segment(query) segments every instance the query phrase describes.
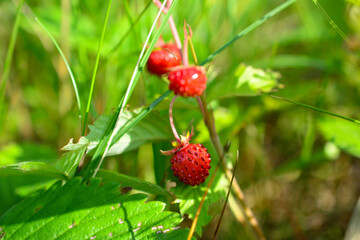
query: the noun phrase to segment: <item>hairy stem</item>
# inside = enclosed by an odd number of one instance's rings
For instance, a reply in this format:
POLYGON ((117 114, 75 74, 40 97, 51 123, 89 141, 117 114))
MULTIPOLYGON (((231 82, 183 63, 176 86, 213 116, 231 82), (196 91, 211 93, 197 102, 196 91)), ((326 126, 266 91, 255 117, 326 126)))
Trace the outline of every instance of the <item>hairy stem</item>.
POLYGON ((180 143, 181 141, 176 129, 173 118, 173 114, 172 113, 173 109, 173 105, 178 95, 175 95, 172 100, 169 107, 169 119, 172 131, 177 142, 180 143))
MULTIPOLYGON (((222 158, 224 151, 221 145, 219 137, 217 133, 214 120, 213 111, 207 109, 207 103, 204 95, 201 95, 200 98, 202 104, 200 106, 202 109, 204 120, 209 132, 211 140, 220 159, 220 165, 225 174, 229 181, 231 181, 232 177, 231 171, 227 169, 226 165, 222 158)), ((235 178, 233 182, 232 189, 236 197, 243 209, 244 213, 248 220, 256 235, 257 239, 264 240, 266 239, 260 226, 252 210, 247 205, 245 201, 244 194, 240 186, 235 178)))
MULTIPOLYGON (((173 37, 176 45, 180 52, 182 51, 182 44, 177 30, 176 27, 174 20, 172 16, 170 16, 168 20, 169 25, 172 32, 173 37)), ((172 4, 172 0, 169 0, 167 3, 167 7, 164 7, 163 9, 163 13, 166 14, 167 14, 168 9, 171 5, 172 4)), ((162 3, 158 0, 153 0, 154 4, 160 9, 160 8, 162 5, 162 3)))

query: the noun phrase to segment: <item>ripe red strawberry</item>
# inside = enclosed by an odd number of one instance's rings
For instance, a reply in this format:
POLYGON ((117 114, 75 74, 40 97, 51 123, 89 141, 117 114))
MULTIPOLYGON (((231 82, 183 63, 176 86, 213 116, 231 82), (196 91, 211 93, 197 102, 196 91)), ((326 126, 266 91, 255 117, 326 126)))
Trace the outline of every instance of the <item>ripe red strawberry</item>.
POLYGON ((205 73, 205 68, 201 67, 189 66, 184 67, 180 67, 174 70, 169 74, 168 78, 170 82, 169 89, 180 95, 186 97, 193 97, 201 95, 206 88, 207 77, 205 73))
POLYGON ((171 160, 172 167, 171 168, 175 176, 179 178, 180 181, 186 184, 193 186, 203 183, 209 174, 209 169, 211 168, 210 164, 211 160, 210 155, 207 150, 203 145, 199 144, 187 144, 179 149, 172 157, 171 160))
POLYGON ((147 67, 149 72, 153 74, 158 75, 160 76, 169 72, 171 67, 175 67, 181 64, 181 54, 179 50, 175 44, 164 44, 160 46, 160 48, 155 50, 151 53, 147 63, 147 67))

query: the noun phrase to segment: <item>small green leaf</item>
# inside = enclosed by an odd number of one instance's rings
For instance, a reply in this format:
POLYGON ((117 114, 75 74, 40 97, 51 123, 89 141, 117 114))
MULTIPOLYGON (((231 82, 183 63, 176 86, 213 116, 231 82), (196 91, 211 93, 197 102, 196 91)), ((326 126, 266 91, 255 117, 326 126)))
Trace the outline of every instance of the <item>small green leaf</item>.
POLYGON ((84 145, 80 144, 77 146, 74 144, 72 144, 74 151, 71 151, 66 153, 57 161, 54 164, 56 168, 64 172, 71 177, 75 174, 77 168, 84 155, 88 145, 84 145))
POLYGON ((325 117, 318 120, 318 124, 319 128, 325 139, 336 144, 339 148, 352 155, 360 158, 360 125, 353 123, 332 118, 325 118, 325 117))
POLYGON ((270 92, 278 86, 278 79, 280 78, 280 74, 276 72, 269 70, 266 71, 241 64, 237 70, 234 78, 230 79, 226 79, 218 80, 213 84, 209 86, 208 95, 208 99, 211 100, 228 97, 247 96, 256 96, 264 92, 270 92))
POLYGON ((48 164, 43 162, 23 162, 15 164, 0 167, 0 177, 9 176, 19 175, 23 175, 27 174, 34 175, 47 176, 60 179, 67 180, 68 180, 68 176, 63 172, 48 164))
POLYGON ((115 238, 116 239, 184 239, 187 235, 188 229, 179 229, 176 227, 182 220, 179 214, 172 212, 164 211, 165 203, 152 201, 146 202, 148 196, 141 194, 130 195, 120 193, 118 184, 112 183, 100 186, 100 179, 92 179, 89 185, 82 184, 82 178, 74 178, 61 187, 61 182, 56 183, 48 190, 44 192, 40 192, 35 196, 26 199, 14 207, 0 218, 0 236, 4 239, 105 239, 115 238))
POLYGON ((121 184, 121 186, 126 187, 130 187, 144 192, 153 194, 157 195, 170 196, 170 193, 164 189, 157 185, 138 178, 133 177, 117 173, 112 171, 104 170, 100 170, 96 176, 101 177, 104 182, 116 182, 121 184))

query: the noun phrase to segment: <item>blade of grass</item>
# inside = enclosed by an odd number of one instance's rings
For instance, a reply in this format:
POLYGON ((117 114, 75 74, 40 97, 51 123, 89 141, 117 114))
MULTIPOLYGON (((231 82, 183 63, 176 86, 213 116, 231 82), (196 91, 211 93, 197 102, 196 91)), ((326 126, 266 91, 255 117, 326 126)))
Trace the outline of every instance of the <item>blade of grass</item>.
POLYGON ((51 33, 42 23, 36 16, 35 19, 35 20, 47 34, 52 41, 62 58, 65 64, 71 79, 73 86, 76 98, 79 111, 79 118, 81 121, 81 117, 82 107, 80 97, 76 81, 69 64, 59 45, 52 34, 51 33))
POLYGON ((283 101, 284 101, 297 105, 314 110, 318 112, 324 113, 335 117, 339 118, 355 123, 360 124, 360 120, 353 119, 348 117, 333 113, 329 112, 325 110, 308 105, 291 100, 281 97, 273 95, 267 95, 273 98, 279 99, 283 101))
MULTIPOLYGON (((99 169, 105 156, 116 133, 120 130, 121 126, 121 121, 120 123, 122 113, 127 102, 140 76, 140 74, 147 61, 148 58, 160 35, 161 31, 164 27, 176 4, 177 0, 175 0, 171 6, 168 12, 165 16, 159 28, 155 33, 155 35, 148 48, 146 52, 145 52, 147 44, 159 18, 163 9, 159 10, 157 15, 150 30, 147 38, 145 42, 137 63, 134 70, 133 74, 126 92, 124 97, 120 104, 120 109, 117 118, 115 126, 108 140, 98 165, 92 177, 94 177, 99 169)), ((168 0, 165 0, 162 7, 163 8, 168 0)))
POLYGON ((242 37, 254 30, 265 22, 270 18, 274 16, 291 5, 297 1, 295 0, 287 0, 287 1, 281 4, 266 14, 261 18, 243 30, 217 50, 206 58, 200 65, 203 65, 209 62, 217 55, 228 47, 237 40, 242 37))
POLYGON ((230 183, 228 191, 223 208, 221 213, 220 216, 218 223, 216 227, 214 235, 212 239, 215 240, 223 217, 227 204, 231 191, 231 189, 235 174, 238 162, 239 156, 239 151, 237 151, 236 161, 234 166, 233 173, 230 183))
POLYGON ((94 69, 92 77, 90 91, 86 109, 86 111, 84 119, 82 134, 83 136, 85 133, 86 125, 91 102, 93 93, 96 75, 100 58, 103 42, 105 34, 111 6, 112 0, 109 0, 107 9, 104 23, 100 40, 96 58, 94 69))
POLYGON ((153 102, 146 108, 141 111, 135 118, 130 121, 124 126, 123 126, 113 139, 111 143, 115 143, 119 141, 119 139, 133 127, 137 124, 144 118, 161 102, 168 96, 169 96, 171 92, 172 91, 168 90, 153 102))
MULTIPOLYGON (((338 26, 331 18, 327 13, 325 10, 318 1, 319 0, 312 0, 312 1, 320 11, 325 17, 334 30, 338 33, 343 40, 348 43, 349 46, 352 46, 350 39, 348 37, 338 26)), ((353 50, 357 52, 360 56, 360 50, 356 50, 354 47, 353 50)))
POLYGON ((15 45, 20 22, 21 11, 22 5, 23 7, 24 0, 21 0, 18 5, 16 13, 15 22, 13 27, 9 44, 4 64, 3 72, 1 77, 0 86, 0 114, 3 115, 2 113, 4 102, 6 85, 8 81, 9 77, 10 69, 15 45))
POLYGON ((153 38, 146 52, 145 50, 148 43, 163 9, 167 1, 165 0, 155 19, 147 37, 135 68, 127 90, 123 99, 120 103, 120 109, 117 117, 116 118, 116 123, 108 140, 105 147, 100 160, 95 171, 94 172, 93 177, 95 177, 97 172, 99 169, 105 157, 107 152, 110 147, 112 140, 121 127, 121 121, 120 123, 122 113, 129 98, 132 93, 143 69, 150 55, 150 54, 158 39, 162 30, 163 29, 177 2, 177 0, 173 1, 173 3, 170 7, 168 12, 165 16, 158 29, 155 33, 153 38))
POLYGON ((109 57, 121 47, 121 46, 130 34, 141 18, 145 13, 151 5, 152 3, 152 1, 149 1, 145 7, 139 15, 134 21, 131 26, 124 35, 119 41, 106 55, 109 57))

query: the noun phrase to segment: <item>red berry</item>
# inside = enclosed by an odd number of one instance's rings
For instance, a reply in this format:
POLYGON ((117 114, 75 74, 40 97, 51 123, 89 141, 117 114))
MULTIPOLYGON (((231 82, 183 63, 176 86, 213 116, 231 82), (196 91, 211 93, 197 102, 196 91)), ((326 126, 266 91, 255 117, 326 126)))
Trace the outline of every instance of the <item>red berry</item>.
POLYGON ((203 145, 199 144, 188 144, 181 148, 172 156, 171 161, 172 166, 171 168, 175 176, 179 178, 180 181, 186 184, 193 186, 203 183, 209 174, 209 169, 211 168, 210 164, 211 160, 210 155, 207 150, 203 145))
POLYGON ((202 67, 189 66, 185 67, 181 67, 173 71, 169 74, 168 78, 170 82, 169 88, 176 94, 186 97, 193 97, 201 95, 206 88, 207 77, 205 73, 205 69, 202 67))
POLYGON ((175 67, 181 64, 181 55, 179 50, 175 44, 163 44, 160 49, 152 51, 148 60, 147 65, 148 71, 153 74, 158 75, 160 76, 169 72, 172 67, 175 67))

